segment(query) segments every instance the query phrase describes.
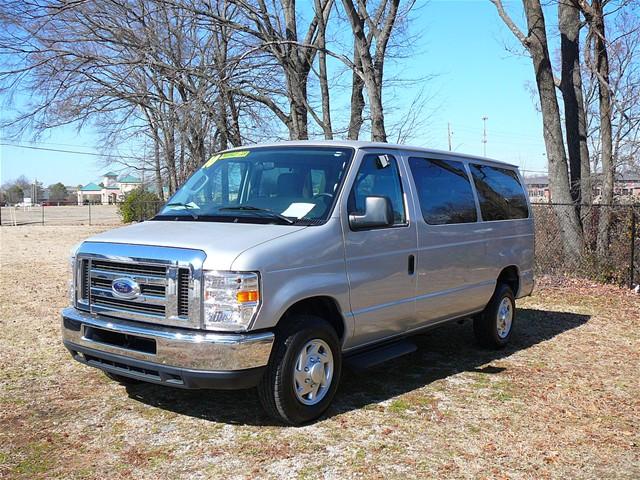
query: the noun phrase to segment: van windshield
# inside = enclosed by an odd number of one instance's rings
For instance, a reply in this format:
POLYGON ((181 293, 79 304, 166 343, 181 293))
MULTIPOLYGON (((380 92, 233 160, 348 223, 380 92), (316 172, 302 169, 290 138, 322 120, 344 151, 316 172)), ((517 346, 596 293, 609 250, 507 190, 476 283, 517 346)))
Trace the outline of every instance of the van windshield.
POLYGON ((330 214, 341 183, 354 151, 349 148, 307 147, 267 147, 228 152, 215 155, 190 177, 186 183, 173 195, 153 220, 228 221, 251 223, 302 224, 312 225, 324 222, 330 214))

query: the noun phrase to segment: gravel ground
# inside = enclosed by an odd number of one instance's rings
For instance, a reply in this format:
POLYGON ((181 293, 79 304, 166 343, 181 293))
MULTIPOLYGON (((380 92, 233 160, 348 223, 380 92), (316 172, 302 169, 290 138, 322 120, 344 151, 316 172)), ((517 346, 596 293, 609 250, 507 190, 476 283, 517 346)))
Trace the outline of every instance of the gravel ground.
POLYGON ((517 333, 511 346, 501 352, 483 351, 474 345, 470 324, 455 323, 416 338, 419 351, 363 373, 345 373, 334 404, 326 416, 314 425, 298 428, 277 426, 263 413, 253 392, 190 392, 149 385, 123 388, 97 371, 73 362, 59 340, 59 310, 67 304, 67 256, 72 244, 102 229, 95 227, 1 227, 0 380, 0 478, 173 478, 494 478, 640 478, 640 297, 621 289, 582 282, 540 282, 534 296, 519 302, 517 333))

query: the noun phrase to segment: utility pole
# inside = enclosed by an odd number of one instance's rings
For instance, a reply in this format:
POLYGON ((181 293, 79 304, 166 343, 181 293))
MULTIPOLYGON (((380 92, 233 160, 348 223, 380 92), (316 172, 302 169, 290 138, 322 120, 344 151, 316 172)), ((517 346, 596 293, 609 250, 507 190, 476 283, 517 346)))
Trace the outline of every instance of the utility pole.
POLYGON ((448 122, 447 126, 448 130, 448 147, 449 151, 452 151, 452 135, 451 126, 449 122, 448 122))
POLYGON ((483 156, 486 157, 487 137, 486 122, 488 119, 487 115, 482 117, 483 123, 483 136, 482 140, 483 146, 483 156))

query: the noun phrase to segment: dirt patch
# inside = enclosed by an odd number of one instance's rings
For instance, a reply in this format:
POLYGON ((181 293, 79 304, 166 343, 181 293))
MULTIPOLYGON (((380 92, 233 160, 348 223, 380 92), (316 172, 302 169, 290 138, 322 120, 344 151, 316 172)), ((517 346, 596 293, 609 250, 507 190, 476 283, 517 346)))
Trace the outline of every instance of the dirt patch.
POLYGON ((497 352, 482 350, 474 345, 470 324, 452 324, 416 338, 420 348, 415 353, 361 374, 346 372, 334 404, 326 416, 314 425, 298 428, 280 427, 263 413, 253 391, 223 392, 189 392, 150 385, 122 388, 96 370, 74 363, 60 342, 59 312, 67 303, 67 256, 71 245, 104 228, 34 226, 1 228, 0 383, 0 478, 321 478, 639 478, 640 472, 640 297, 619 288, 578 281, 539 284, 534 296, 519 302, 517 333, 510 348, 497 352))

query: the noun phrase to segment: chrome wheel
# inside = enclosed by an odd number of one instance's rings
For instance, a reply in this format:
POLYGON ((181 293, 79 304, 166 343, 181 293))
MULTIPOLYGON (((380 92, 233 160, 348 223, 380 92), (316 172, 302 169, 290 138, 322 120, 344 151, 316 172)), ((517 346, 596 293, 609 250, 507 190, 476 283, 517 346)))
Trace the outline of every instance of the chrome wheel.
POLYGON ((498 336, 502 339, 506 338, 509 334, 511 329, 513 318, 513 305, 510 298, 506 297, 502 299, 499 305, 497 315, 497 332, 498 336))
POLYGON ((332 382, 334 369, 334 359, 330 348, 326 342, 320 339, 313 339, 306 343, 299 353, 295 364, 293 380, 295 393, 298 400, 305 405, 314 405, 320 402, 325 396, 329 390, 332 382))

